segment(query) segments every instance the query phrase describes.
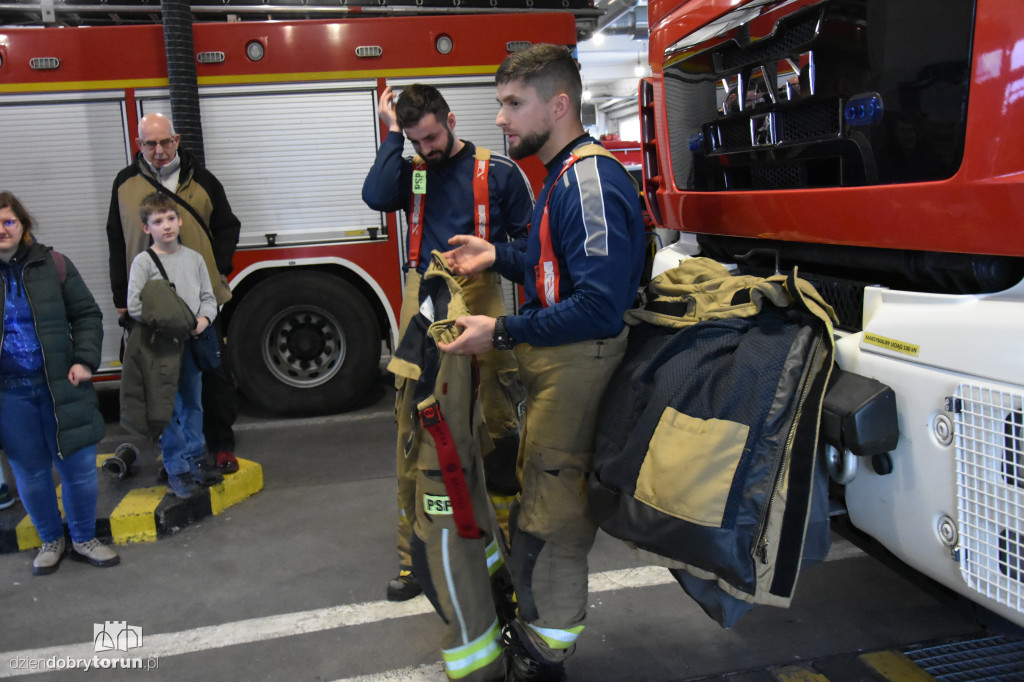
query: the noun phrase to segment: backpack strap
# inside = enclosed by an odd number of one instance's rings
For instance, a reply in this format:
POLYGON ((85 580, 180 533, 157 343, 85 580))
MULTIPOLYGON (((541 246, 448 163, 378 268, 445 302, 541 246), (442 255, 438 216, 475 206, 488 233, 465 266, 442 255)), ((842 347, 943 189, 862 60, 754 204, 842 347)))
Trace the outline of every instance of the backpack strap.
POLYGON ((67 272, 66 260, 63 254, 55 250, 51 250, 50 255, 56 269, 58 277, 58 281, 62 289, 64 288, 67 272))

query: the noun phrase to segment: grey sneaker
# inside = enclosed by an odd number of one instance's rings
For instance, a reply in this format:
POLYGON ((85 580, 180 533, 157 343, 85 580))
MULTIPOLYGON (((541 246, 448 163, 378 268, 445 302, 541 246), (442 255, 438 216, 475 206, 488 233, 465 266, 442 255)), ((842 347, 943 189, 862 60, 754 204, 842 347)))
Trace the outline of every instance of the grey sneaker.
POLYGON ((62 536, 56 540, 48 542, 44 542, 42 546, 34 560, 32 569, 33 575, 47 575, 55 572, 58 568, 65 555, 65 538, 62 536))
POLYGON ((71 558, 74 560, 87 562, 98 567, 107 567, 119 564, 120 558, 114 551, 94 537, 90 540, 84 543, 72 542, 71 558))

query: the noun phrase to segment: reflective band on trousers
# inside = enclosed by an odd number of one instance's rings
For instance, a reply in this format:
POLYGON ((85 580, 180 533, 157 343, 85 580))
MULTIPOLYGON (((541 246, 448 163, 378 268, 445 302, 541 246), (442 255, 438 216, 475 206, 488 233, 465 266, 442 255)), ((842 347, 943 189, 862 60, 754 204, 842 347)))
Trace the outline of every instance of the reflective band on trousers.
POLYGON ((496 540, 492 540, 486 549, 486 558, 489 575, 493 575, 503 564, 503 560, 496 540))
POLYGON ((502 651, 500 644, 500 628, 496 618, 493 624, 486 633, 462 646, 451 649, 442 649, 442 655, 449 677, 456 679, 464 677, 490 664, 500 656, 502 651))
POLYGON ((552 649, 568 649, 575 643, 585 626, 581 625, 568 629, 546 628, 539 627, 531 624, 527 624, 528 627, 541 637, 548 646, 552 649))

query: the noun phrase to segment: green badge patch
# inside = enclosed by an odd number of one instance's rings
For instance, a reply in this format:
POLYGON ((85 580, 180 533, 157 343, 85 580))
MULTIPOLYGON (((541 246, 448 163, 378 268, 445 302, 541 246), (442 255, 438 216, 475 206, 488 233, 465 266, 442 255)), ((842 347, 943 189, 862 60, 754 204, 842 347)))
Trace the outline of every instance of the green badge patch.
POLYGON ((453 510, 449 497, 426 494, 424 494, 423 499, 425 512, 429 515, 453 515, 453 510))
POLYGON ((412 178, 412 192, 415 194, 425 194, 426 192, 427 177, 426 170, 414 170, 412 178))

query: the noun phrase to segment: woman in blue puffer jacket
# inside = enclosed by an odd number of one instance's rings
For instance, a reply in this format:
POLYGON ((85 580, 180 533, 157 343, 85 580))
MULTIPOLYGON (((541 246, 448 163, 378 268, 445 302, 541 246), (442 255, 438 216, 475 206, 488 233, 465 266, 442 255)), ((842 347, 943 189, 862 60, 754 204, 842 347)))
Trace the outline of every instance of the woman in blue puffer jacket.
POLYGON ((102 338, 102 313, 72 262, 50 253, 51 249, 37 242, 32 234, 33 221, 19 200, 12 193, 0 190, 0 257, 4 318, 0 349, 0 436, 23 503, 43 543, 33 563, 33 574, 44 575, 56 571, 65 554, 65 537, 52 474, 54 464, 61 476, 63 501, 72 543, 71 557, 102 567, 118 564, 119 556, 95 537, 97 490, 96 445, 105 433, 91 379, 93 371, 99 366, 102 338))

